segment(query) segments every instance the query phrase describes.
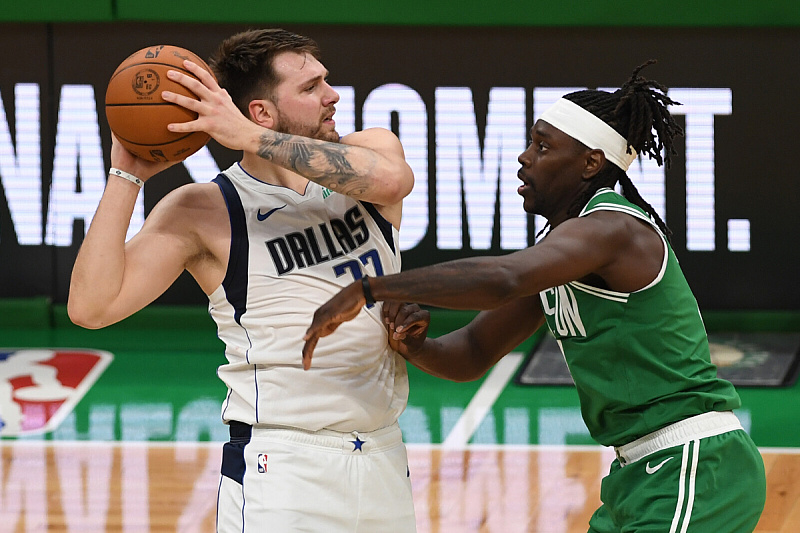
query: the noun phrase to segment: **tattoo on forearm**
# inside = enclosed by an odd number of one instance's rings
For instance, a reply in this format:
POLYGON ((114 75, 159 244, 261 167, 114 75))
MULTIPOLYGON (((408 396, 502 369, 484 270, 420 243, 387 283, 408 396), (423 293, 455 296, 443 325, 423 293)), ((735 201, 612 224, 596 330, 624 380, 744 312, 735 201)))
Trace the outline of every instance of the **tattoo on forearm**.
POLYGON ((299 136, 273 132, 265 132, 261 137, 258 155, 266 160, 293 171, 317 183, 337 192, 357 198, 367 190, 367 176, 376 163, 374 157, 365 161, 362 155, 360 163, 363 168, 357 169, 352 165, 353 147, 343 144, 332 143, 299 136))

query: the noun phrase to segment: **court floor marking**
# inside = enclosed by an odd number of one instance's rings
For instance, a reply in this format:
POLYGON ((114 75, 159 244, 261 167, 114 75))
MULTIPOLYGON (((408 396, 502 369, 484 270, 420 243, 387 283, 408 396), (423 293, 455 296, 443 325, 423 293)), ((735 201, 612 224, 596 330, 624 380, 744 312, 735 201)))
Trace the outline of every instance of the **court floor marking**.
POLYGON ((467 406, 442 444, 443 449, 461 449, 467 446, 470 439, 511 379, 524 358, 524 354, 520 352, 511 352, 500 360, 493 368, 467 406))

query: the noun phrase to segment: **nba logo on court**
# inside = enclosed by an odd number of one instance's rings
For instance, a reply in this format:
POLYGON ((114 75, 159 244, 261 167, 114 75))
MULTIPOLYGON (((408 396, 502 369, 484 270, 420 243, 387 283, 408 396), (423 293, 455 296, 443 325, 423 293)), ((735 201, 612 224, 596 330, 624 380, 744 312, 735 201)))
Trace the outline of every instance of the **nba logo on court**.
POLYGON ((258 454, 257 463, 258 461, 258 472, 261 473, 266 473, 267 471, 267 454, 258 454))
POLYGON ((112 360, 113 356, 107 352, 82 349, 0 349, 0 437, 38 434, 54 430, 73 409, 112 360))

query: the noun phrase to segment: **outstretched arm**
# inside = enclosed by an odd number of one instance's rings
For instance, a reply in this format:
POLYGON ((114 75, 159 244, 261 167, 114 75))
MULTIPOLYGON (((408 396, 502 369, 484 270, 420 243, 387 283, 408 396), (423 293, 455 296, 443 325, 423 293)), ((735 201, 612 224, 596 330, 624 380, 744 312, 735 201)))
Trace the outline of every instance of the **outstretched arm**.
POLYGON ((413 188, 413 173, 405 160, 402 147, 396 136, 388 130, 372 129, 348 135, 339 143, 324 141, 301 136, 275 132, 251 121, 240 112, 225 89, 221 89, 212 75, 188 59, 183 65, 198 78, 196 79, 177 71, 169 71, 168 76, 194 93, 198 100, 164 90, 163 99, 181 106, 198 114, 198 118, 189 122, 168 125, 170 130, 176 132, 205 131, 221 144, 229 148, 256 154, 273 163, 292 171, 335 191, 382 206, 398 204, 413 188))
MULTIPOLYGON (((341 323, 354 319, 369 297, 377 301, 394 300, 413 302, 451 309, 466 309, 489 310, 500 308, 521 299, 530 302, 541 290, 560 285, 588 274, 600 258, 586 259, 593 254, 581 252, 590 245, 579 231, 561 231, 563 238, 549 238, 549 242, 542 242, 533 247, 503 256, 467 258, 375 278, 363 278, 346 287, 316 311, 311 325, 307 331, 303 351, 304 364, 309 366, 318 338, 332 334, 341 323)), ((490 314, 487 321, 498 315, 490 314)))
MULTIPOLYGON (((493 310, 519 298, 534 296, 545 289, 562 285, 597 272, 614 290, 633 290, 645 286, 658 272, 661 258, 656 254, 646 270, 637 256, 639 246, 632 237, 640 223, 627 215, 609 213, 571 219, 558 226, 542 241, 533 247, 503 256, 468 258, 447 262, 368 280, 373 299, 379 301, 390 299, 453 309, 493 310), (619 261, 626 261, 623 269, 619 261)), ((330 335, 342 323, 355 317, 366 301, 363 279, 348 286, 317 310, 305 337, 304 358, 310 358, 319 337, 330 335)), ((647 229, 655 243, 660 248, 661 242, 652 229, 647 229)))
MULTIPOLYGON (((454 381, 472 381, 484 375, 494 364, 528 338, 543 324, 544 320, 538 296, 516 299, 492 311, 484 311, 477 316, 466 326, 435 339, 425 338, 422 342, 416 341, 400 353, 412 364, 429 374, 454 381)), ((414 333, 419 324, 413 312, 408 314, 408 307, 397 311, 390 324, 390 333, 394 330, 403 335, 409 326, 414 333)))

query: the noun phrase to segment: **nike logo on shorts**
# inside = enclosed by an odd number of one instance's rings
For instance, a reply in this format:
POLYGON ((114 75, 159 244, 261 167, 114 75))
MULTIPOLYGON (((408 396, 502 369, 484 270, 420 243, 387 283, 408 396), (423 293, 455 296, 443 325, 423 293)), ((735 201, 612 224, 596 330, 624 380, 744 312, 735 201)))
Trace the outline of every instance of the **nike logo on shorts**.
POLYGON ((278 210, 283 208, 287 206, 285 205, 278 207, 272 209, 265 213, 262 213, 260 209, 258 210, 257 217, 258 221, 263 221, 273 214, 278 210))
POLYGON ((668 458, 664 460, 655 466, 651 468, 649 461, 647 462, 646 467, 646 473, 649 474, 653 474, 659 470, 665 463, 674 458, 675 457, 668 457, 668 458))

